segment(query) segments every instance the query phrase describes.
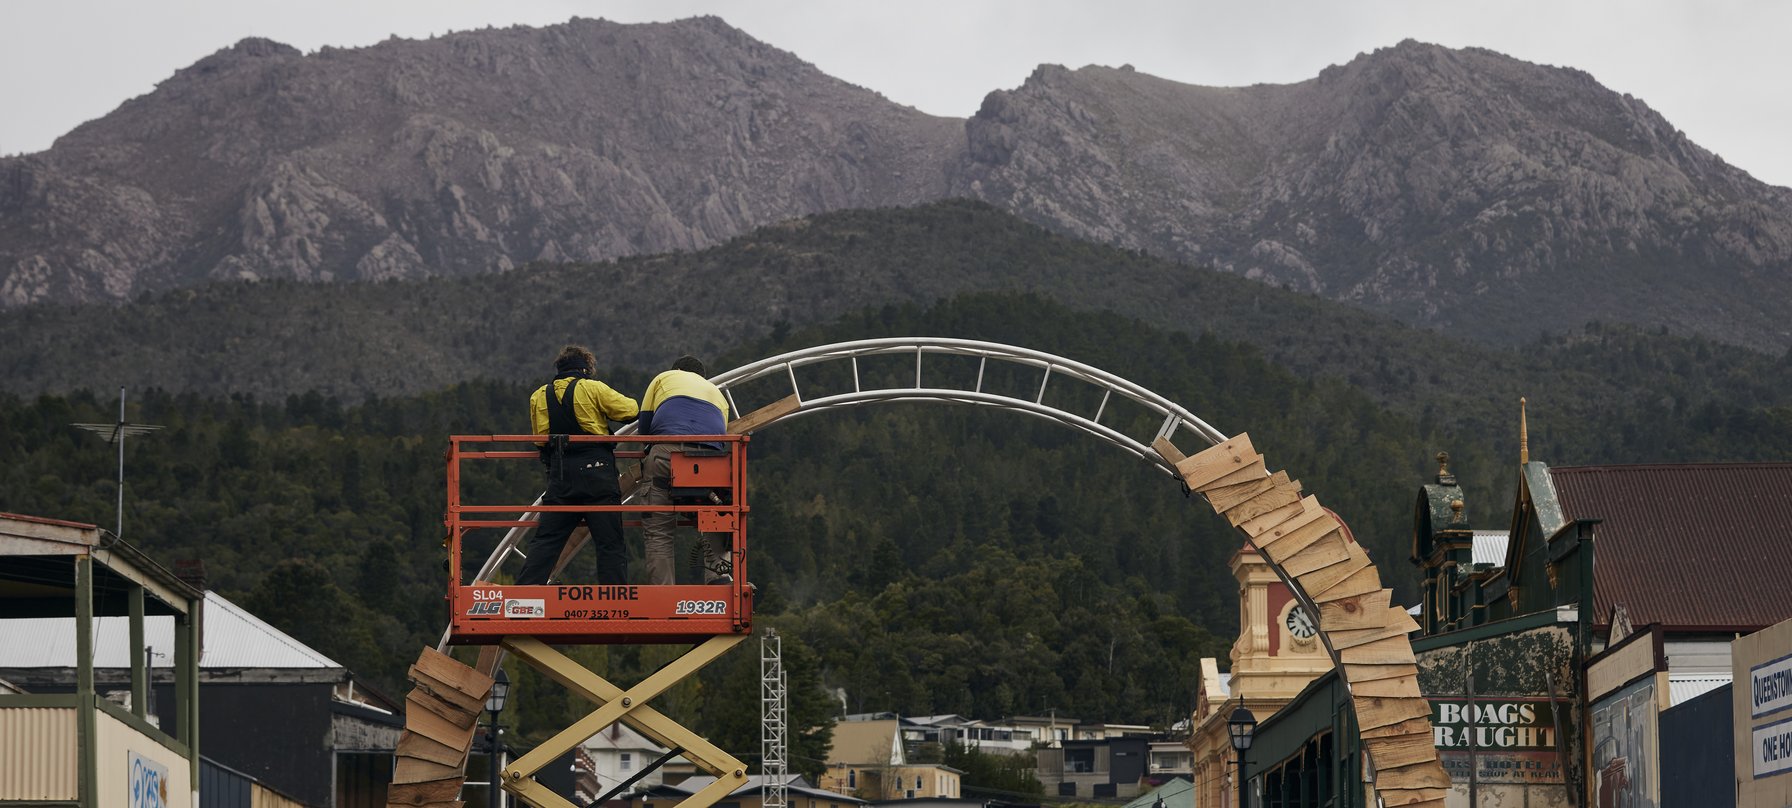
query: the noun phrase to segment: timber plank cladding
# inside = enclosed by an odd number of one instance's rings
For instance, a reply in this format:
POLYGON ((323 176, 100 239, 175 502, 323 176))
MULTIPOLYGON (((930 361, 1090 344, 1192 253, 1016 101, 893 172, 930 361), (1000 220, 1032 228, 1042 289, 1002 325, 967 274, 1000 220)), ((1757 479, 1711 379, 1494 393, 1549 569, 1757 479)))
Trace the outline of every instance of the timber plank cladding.
POLYGON ((405 727, 398 744, 393 780, 388 788, 387 805, 391 808, 458 808, 466 760, 476 728, 477 717, 493 684, 493 678, 432 648, 425 648, 409 673, 415 687, 406 698, 405 727))
POLYGON ((1271 473, 1244 433, 1187 457, 1167 439, 1161 437, 1152 445, 1190 489, 1203 495, 1214 510, 1243 532, 1298 597, 1317 606, 1320 633, 1349 690, 1364 751, 1372 767, 1376 792, 1387 805, 1441 808, 1451 783, 1432 745, 1431 707, 1418 688, 1415 656, 1407 635, 1419 628, 1405 610, 1391 604, 1391 590, 1382 587, 1378 570, 1333 514, 1322 507, 1314 496, 1301 496, 1301 485, 1284 471, 1271 473))

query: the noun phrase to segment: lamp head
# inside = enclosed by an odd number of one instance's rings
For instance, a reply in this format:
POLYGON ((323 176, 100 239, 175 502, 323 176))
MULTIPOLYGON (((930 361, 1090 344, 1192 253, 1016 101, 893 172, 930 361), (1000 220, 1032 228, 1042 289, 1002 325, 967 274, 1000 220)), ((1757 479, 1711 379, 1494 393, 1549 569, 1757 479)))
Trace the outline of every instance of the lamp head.
POLYGON ((506 672, 500 667, 496 673, 494 682, 485 704, 486 710, 493 713, 503 712, 507 700, 510 682, 506 672))
POLYGON ((1252 745, 1254 732, 1257 722, 1254 715, 1242 703, 1233 712, 1228 720, 1228 726, 1231 744, 1234 749, 1241 753, 1248 751, 1252 745))

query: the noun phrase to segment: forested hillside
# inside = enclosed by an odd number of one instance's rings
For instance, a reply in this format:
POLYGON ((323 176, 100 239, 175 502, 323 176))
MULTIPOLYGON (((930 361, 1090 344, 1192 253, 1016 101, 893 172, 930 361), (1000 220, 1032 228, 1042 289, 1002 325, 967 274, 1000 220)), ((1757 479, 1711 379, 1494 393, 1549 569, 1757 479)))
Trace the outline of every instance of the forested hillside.
MULTIPOLYGON (((993 716, 1055 707, 1081 717, 1166 724, 1187 712, 1198 657, 1223 656, 1236 619, 1236 597, 1225 563, 1238 538, 1153 468, 1073 431, 1001 412, 903 405, 804 418, 766 430, 755 439, 753 579, 766 592, 761 613, 815 661, 805 709, 830 711, 820 687, 843 687, 850 709, 993 716)), ((1468 512, 1475 525, 1503 525, 1516 453, 1516 396, 1531 397, 1532 456, 1550 463, 1780 459, 1792 456, 1792 376, 1785 360, 1690 340, 1602 328, 1530 348, 1450 386, 1411 380, 1408 366, 1361 364, 1295 374, 1241 341, 1169 331, 1109 313, 1083 312, 1031 295, 974 295, 929 306, 889 305, 747 342, 711 362, 716 368, 805 345, 872 336, 927 334, 996 340, 1049 351, 1106 369, 1168 396, 1228 432, 1249 431, 1275 467, 1285 467, 1347 520, 1404 598, 1411 595, 1407 550, 1411 500, 1438 450, 1451 451, 1470 494, 1468 512)), ((441 454, 446 434, 520 431, 530 380, 517 375, 422 394, 370 397, 351 406, 321 394, 266 395, 251 385, 230 393, 134 393, 131 417, 167 428, 130 446, 126 537, 160 559, 205 558, 212 586, 393 691, 411 654, 442 627, 441 454)), ((0 509, 111 524, 113 454, 69 422, 111 420, 114 390, 0 399, 0 509)), ((752 720, 729 712, 730 664, 670 697, 669 706, 739 748, 752 748, 752 720)), ((469 479, 477 495, 522 499, 538 489, 534 464, 520 463, 469 479)), ((525 732, 566 706, 549 686, 521 689, 525 732)), ((620 675, 658 665, 657 651, 621 648, 589 652, 620 675)), ((613 384, 637 394, 655 367, 610 371, 613 384)))

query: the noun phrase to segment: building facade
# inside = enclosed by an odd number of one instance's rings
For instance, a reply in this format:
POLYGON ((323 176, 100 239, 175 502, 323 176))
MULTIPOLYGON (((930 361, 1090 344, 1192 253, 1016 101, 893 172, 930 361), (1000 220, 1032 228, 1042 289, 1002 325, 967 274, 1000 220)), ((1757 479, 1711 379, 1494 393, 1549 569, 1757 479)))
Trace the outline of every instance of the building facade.
MULTIPOLYGON (((1513 504, 1491 528, 1472 524, 1467 499, 1441 455, 1439 473, 1417 494, 1412 557, 1420 572, 1419 632, 1413 639, 1419 689, 1431 703, 1432 745, 1452 778, 1445 805, 1608 806, 1723 806, 1753 785, 1767 795, 1759 805, 1788 805, 1780 783, 1746 758, 1773 754, 1756 732, 1775 739, 1773 714, 1744 714, 1743 655, 1757 665, 1777 658, 1732 639, 1792 617, 1792 601, 1780 596, 1792 571, 1792 464, 1702 464, 1552 468, 1522 457, 1513 504), (1706 791, 1664 788, 1671 769, 1712 748, 1664 752, 1687 737, 1711 737, 1711 706, 1698 698, 1731 685, 1738 706, 1730 724, 1736 739, 1735 781, 1706 791), (1683 728, 1676 738, 1663 732, 1669 724, 1683 728)), ((1327 672, 1281 710, 1261 721, 1245 772, 1256 805, 1347 807, 1372 805, 1356 732, 1348 726, 1349 704, 1335 674, 1327 672)), ((1792 761, 1792 694, 1784 724, 1788 761, 1792 761)), ((1781 654, 1792 661, 1792 636, 1781 654)))
POLYGON ((204 594, 126 543, 90 524, 0 513, 0 633, 28 622, 52 621, 60 630, 31 640, 32 648, 19 648, 21 640, 0 637, 0 650, 41 652, 48 642, 68 651, 62 680, 52 688, 12 671, 1 675, 8 682, 0 700, 0 804, 58 805, 88 808, 147 805, 198 808, 201 776, 199 689, 199 631, 204 594), (110 699, 97 675, 95 632, 100 618, 123 623, 123 699, 110 699), (170 680, 159 715, 150 710, 152 683, 145 637, 147 624, 156 617, 169 622, 170 680))
POLYGON ((1202 659, 1188 745, 1195 803, 1200 808, 1233 808, 1237 799, 1236 760, 1226 726, 1228 716, 1241 702, 1259 717, 1268 716, 1291 702, 1318 676, 1332 668, 1331 658, 1317 639, 1317 624, 1259 554, 1247 544, 1231 557, 1230 567, 1239 586, 1240 632, 1230 651, 1230 674, 1220 674, 1217 659, 1202 659))
MULTIPOLYGON (((160 596, 149 593, 138 615, 122 596, 96 595, 91 619, 8 607, 4 615, 32 614, 0 620, 0 676, 35 699, 63 699, 88 689, 96 695, 102 712, 114 712, 152 737, 204 737, 206 759, 306 806, 354 808, 383 803, 397 739, 402 729, 402 706, 361 684, 348 669, 282 632, 216 592, 205 591, 134 552, 129 561, 120 542, 91 557, 107 570, 130 563, 139 568, 161 570, 161 592, 190 591, 204 618, 191 620, 156 604, 160 596), (181 673, 190 662, 192 679, 181 673)), ((98 547, 100 530, 87 526, 67 527, 40 519, 35 528, 72 531, 77 548, 90 539, 98 547)), ((11 571, 36 576, 38 561, 8 559, 0 568, 0 599, 11 571)), ((116 586, 113 572, 94 573, 101 593, 116 586)), ((198 784, 198 755, 192 755, 192 775, 181 781, 170 769, 170 781, 198 784)), ((34 524, 0 517, 0 534, 23 525, 34 524)))

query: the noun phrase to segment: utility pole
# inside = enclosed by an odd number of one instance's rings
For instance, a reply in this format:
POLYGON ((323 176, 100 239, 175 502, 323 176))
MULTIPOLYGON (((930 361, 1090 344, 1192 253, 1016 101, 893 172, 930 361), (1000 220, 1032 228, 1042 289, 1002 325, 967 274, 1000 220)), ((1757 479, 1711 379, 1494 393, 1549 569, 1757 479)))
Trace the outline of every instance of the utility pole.
POLYGON ((761 770, 764 783, 762 794, 762 808, 788 808, 787 769, 787 679, 781 656, 781 639, 775 629, 768 628, 761 641, 762 659, 761 683, 762 687, 762 757, 761 770))
POLYGON ((126 421, 125 406, 126 399, 125 388, 121 385, 119 396, 119 410, 118 421, 114 424, 92 423, 74 423, 73 426, 98 434, 109 443, 116 444, 118 465, 117 481, 116 528, 114 532, 115 537, 122 538, 124 486, 124 438, 144 435, 163 428, 159 425, 130 424, 126 421))

